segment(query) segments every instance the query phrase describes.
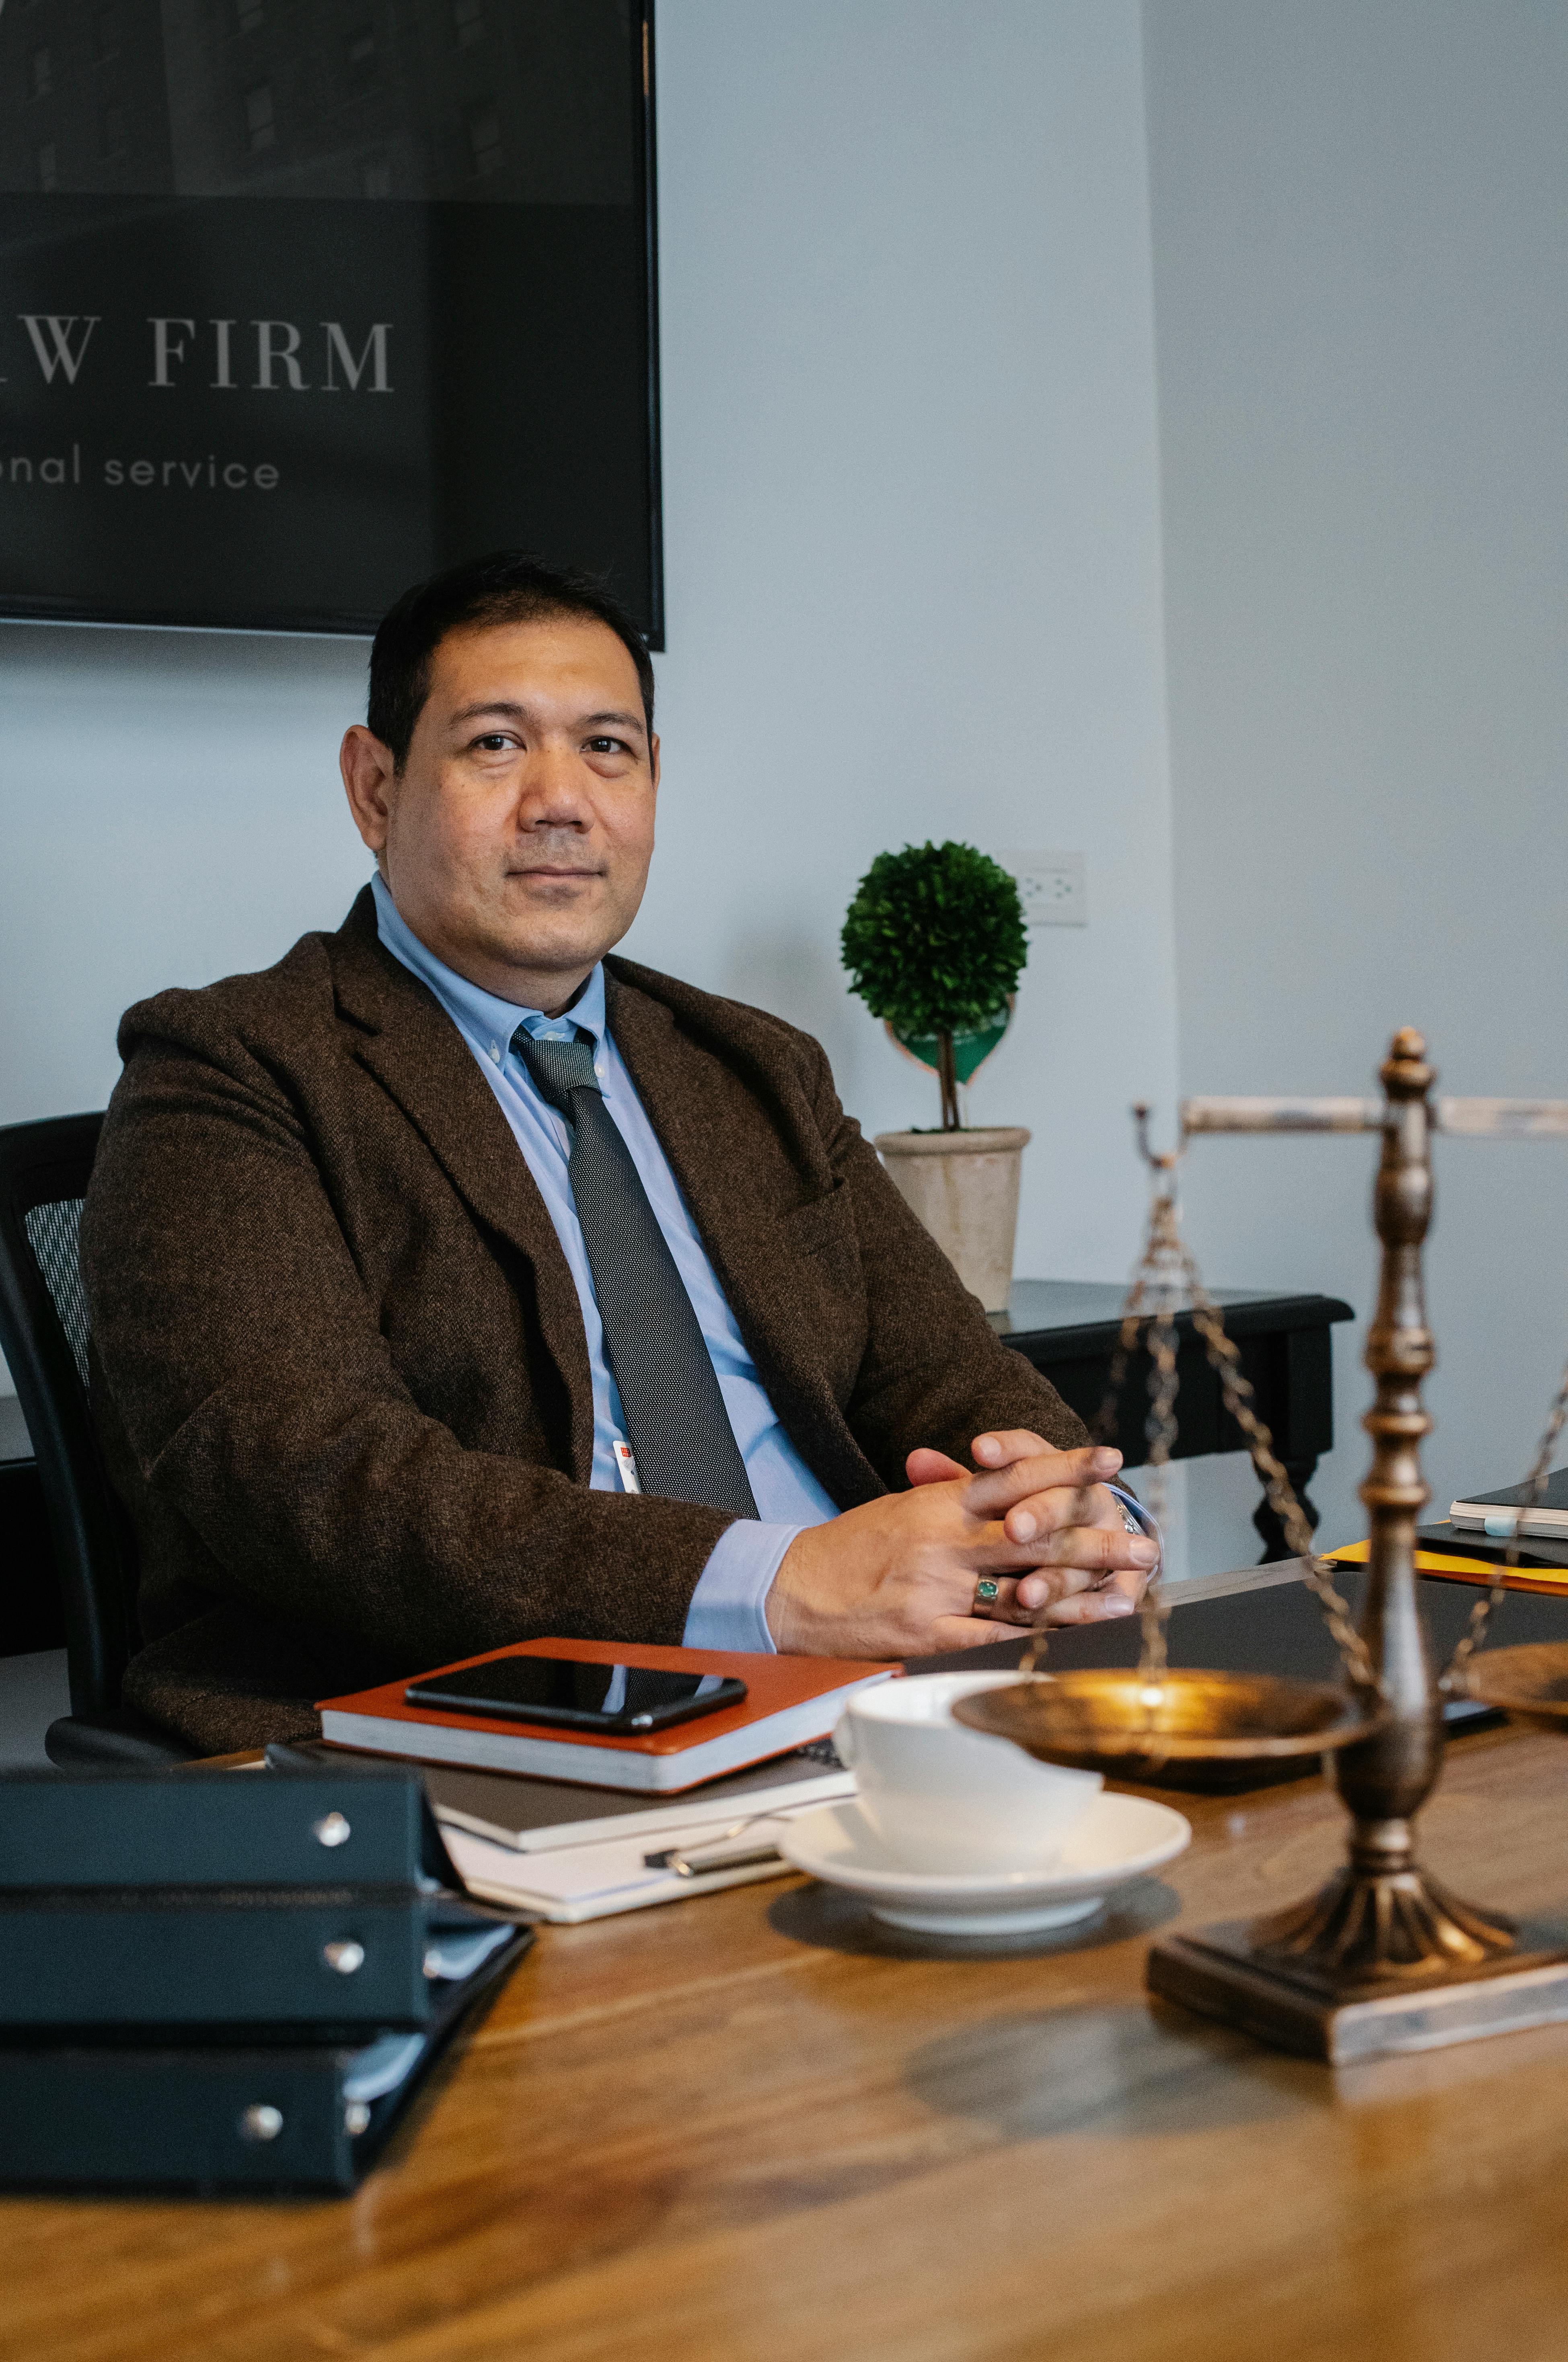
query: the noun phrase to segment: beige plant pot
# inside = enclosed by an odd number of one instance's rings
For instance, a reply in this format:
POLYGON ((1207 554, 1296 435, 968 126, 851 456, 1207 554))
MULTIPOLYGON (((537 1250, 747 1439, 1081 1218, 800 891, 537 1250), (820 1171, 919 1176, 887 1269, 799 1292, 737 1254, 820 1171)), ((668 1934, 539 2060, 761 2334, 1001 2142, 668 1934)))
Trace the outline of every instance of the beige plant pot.
POLYGON ((876 1136, 875 1145, 901 1194, 988 1312, 1007 1309, 1012 1273, 1022 1153, 1032 1135, 1026 1128, 999 1127, 944 1132, 893 1132, 876 1136))

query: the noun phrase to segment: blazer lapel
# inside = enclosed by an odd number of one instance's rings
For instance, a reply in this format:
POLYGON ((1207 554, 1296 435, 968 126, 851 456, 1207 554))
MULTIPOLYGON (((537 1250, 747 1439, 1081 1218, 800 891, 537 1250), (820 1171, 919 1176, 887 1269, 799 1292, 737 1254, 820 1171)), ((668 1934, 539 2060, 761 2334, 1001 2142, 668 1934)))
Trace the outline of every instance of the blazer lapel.
POLYGON ((427 987, 384 950, 376 933, 373 900, 367 888, 356 901, 342 929, 329 941, 338 1012, 351 1031, 350 1052, 378 1080, 425 1142, 477 1220, 507 1240, 532 1265, 538 1319, 545 1341, 567 1385, 570 1399, 574 1473, 586 1484, 593 1451, 592 1389, 580 1304, 550 1217, 512 1131, 466 1042, 427 987))
POLYGON ((853 1439, 800 1316, 799 1231, 827 1178, 813 1176, 804 1153, 797 1169, 800 1198, 781 1205, 779 1165, 756 1163, 751 1124, 736 1121, 733 1078, 679 1029, 669 1006, 621 979, 610 977, 610 1028, 663 1147, 757 1370, 794 1441, 823 1485, 840 1500, 866 1498, 885 1489, 853 1439))

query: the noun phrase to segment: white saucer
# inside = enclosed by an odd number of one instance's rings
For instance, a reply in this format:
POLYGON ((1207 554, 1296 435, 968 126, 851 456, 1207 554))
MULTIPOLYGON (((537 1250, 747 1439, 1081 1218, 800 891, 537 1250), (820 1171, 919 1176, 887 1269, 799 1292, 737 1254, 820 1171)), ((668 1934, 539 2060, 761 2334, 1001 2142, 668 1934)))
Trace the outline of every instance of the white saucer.
POLYGON ((955 1875, 923 1873, 904 1867, 889 1852, 853 1800, 823 1805, 787 1820, 778 1849, 796 1869, 864 1896, 876 1918, 900 1928, 923 1933, 966 1935, 1019 1935, 1062 1926, 1090 1917, 1116 1888, 1163 1865, 1187 1849, 1192 1832, 1186 1817, 1167 1805, 1131 1795, 1102 1792, 1074 1830, 1062 1854, 1048 1870, 955 1875))

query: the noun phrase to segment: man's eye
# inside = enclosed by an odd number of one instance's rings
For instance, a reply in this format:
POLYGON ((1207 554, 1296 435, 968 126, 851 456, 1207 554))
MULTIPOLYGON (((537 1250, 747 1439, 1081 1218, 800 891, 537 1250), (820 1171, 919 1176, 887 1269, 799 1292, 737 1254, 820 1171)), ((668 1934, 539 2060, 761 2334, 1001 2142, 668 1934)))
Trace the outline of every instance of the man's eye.
POLYGON ((503 734, 488 734, 477 739, 474 743, 476 748, 484 751, 504 751, 512 743, 511 739, 503 734))
POLYGON ((630 752, 626 743, 612 736, 599 735, 587 742, 587 751, 600 753, 630 752))

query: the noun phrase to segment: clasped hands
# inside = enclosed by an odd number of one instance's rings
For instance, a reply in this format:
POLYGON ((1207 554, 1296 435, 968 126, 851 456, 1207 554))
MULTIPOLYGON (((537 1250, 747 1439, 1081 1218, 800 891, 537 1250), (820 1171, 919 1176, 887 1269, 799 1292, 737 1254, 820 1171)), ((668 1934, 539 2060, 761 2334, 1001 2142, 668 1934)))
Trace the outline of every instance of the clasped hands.
POLYGON ((1056 1451, 1033 1432, 1017 1430, 984 1433, 971 1446, 978 1474, 935 1450, 917 1449, 905 1461, 911 1489, 861 1505, 797 1536, 781 1562, 766 1605, 769 1628, 781 1653, 892 1658, 982 1645, 1033 1627, 1090 1622, 1131 1614, 1158 1559, 1156 1543, 1125 1529, 1121 1503, 1106 1485, 1121 1465, 1121 1454, 1105 1446, 1056 1451), (976 1584, 988 1577, 998 1593, 983 1617, 976 1613, 976 1584))

